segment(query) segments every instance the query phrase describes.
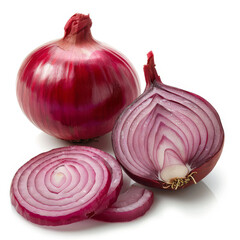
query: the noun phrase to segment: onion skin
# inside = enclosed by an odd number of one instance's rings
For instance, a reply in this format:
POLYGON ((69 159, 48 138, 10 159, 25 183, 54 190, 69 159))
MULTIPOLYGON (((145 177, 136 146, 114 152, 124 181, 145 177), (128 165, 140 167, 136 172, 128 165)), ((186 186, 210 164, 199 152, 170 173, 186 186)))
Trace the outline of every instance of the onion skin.
POLYGON ((98 137, 112 130, 115 122, 121 111, 135 99, 140 94, 140 88, 137 75, 129 62, 119 53, 93 39, 90 30, 92 23, 88 15, 76 14, 70 18, 65 27, 65 34, 62 39, 48 43, 32 52, 25 60, 19 70, 17 81, 17 98, 21 108, 30 121, 42 130, 48 134, 64 140, 76 141, 98 137))
POLYGON ((118 119, 113 130, 112 137, 113 148, 116 157, 127 174, 135 181, 147 186, 172 190, 182 189, 187 187, 200 181, 211 172, 221 155, 224 142, 224 132, 219 115, 210 103, 198 95, 193 93, 163 84, 155 68, 153 52, 149 52, 148 57, 148 63, 144 67, 146 86, 144 93, 125 109, 118 119))

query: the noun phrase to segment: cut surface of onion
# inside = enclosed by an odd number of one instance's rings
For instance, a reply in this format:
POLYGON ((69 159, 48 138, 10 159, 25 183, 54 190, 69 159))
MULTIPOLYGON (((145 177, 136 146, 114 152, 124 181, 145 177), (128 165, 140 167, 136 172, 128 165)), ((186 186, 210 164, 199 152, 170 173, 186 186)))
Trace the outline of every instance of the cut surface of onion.
POLYGON ((148 185, 162 188, 175 189, 183 188, 199 181, 204 177, 212 170, 220 156, 222 150, 224 139, 224 132, 219 115, 210 103, 201 97, 193 93, 163 84, 155 69, 154 57, 152 51, 148 55, 148 63, 144 67, 146 86, 144 93, 125 109, 118 119, 114 128, 112 136, 113 146, 116 157, 129 175, 136 181, 148 185))
MULTIPOLYGON (((111 176, 111 182, 109 188, 109 189, 101 204, 101 205, 96 212, 97 215, 99 213, 108 207, 117 200, 118 197, 123 183, 123 176, 121 167, 118 161, 113 157, 107 153, 104 152, 95 148, 91 148, 91 152, 101 156, 105 162, 110 172, 111 176)), ((96 215, 93 215, 93 219, 94 217, 96 215)))
POLYGON ((14 176, 11 187, 11 200, 18 213, 31 222, 43 225, 54 225, 52 226, 67 224, 92 217, 97 212, 102 208, 101 203, 105 206, 116 198, 115 193, 118 192, 122 181, 121 168, 117 167, 116 160, 110 155, 100 150, 95 149, 91 147, 72 146, 59 148, 41 154, 33 158, 21 167, 14 176), (112 176, 115 182, 111 182, 112 176))
POLYGON ((153 201, 153 192, 149 190, 142 187, 136 185, 132 185, 128 190, 120 194, 116 202, 112 204, 109 208, 105 209, 101 214, 94 216, 95 219, 108 222, 125 222, 133 220, 143 215, 149 210, 152 205, 153 201))

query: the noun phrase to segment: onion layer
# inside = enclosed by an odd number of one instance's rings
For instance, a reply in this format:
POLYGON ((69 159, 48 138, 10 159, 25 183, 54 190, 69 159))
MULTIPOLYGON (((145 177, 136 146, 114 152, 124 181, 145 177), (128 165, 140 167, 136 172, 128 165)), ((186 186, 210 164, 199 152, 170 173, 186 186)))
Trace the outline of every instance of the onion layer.
POLYGON ((113 147, 116 157, 130 176, 136 181, 151 186, 170 189, 175 189, 183 188, 199 181, 204 177, 212 170, 220 156, 222 150, 224 139, 224 132, 219 115, 210 103, 198 95, 176 88, 163 84, 155 69, 153 53, 151 51, 148 55, 148 63, 144 66, 144 70, 146 81, 146 88, 143 94, 125 109, 117 121, 112 134, 113 147))
POLYGON ((20 214, 29 221, 42 225, 60 225, 67 224, 91 217, 95 214, 100 212, 116 199, 122 183, 122 175, 120 166, 112 156, 102 151, 89 147, 73 146, 55 149, 41 154, 35 157, 22 166, 14 176, 11 187, 11 200, 13 205, 20 214))
MULTIPOLYGON (((109 189, 101 204, 101 205, 95 213, 97 214, 102 212, 103 210, 107 208, 111 205, 116 201, 118 197, 123 183, 123 179, 122 170, 120 165, 116 159, 109 155, 109 154, 95 148, 91 148, 91 152, 101 156, 105 162, 111 174, 111 182, 109 188, 109 189)), ((93 215, 93 219, 94 217, 96 215, 93 215)))
POLYGON ((21 67, 18 74, 17 85, 17 97, 21 108, 31 122, 45 132, 58 138, 73 141, 98 137, 112 130, 114 124, 121 111, 139 95, 140 91, 138 79, 134 69, 126 58, 114 50, 100 43, 93 39, 90 30, 92 22, 88 15, 76 14, 70 18, 65 27, 65 34, 62 39, 49 43, 35 50, 26 58, 21 67))
POLYGON ((145 214, 150 208, 153 202, 153 192, 144 188, 140 187, 136 185, 132 185, 126 192, 120 194, 116 202, 102 212, 101 214, 94 216, 95 219, 108 222, 122 222, 131 221, 145 214))

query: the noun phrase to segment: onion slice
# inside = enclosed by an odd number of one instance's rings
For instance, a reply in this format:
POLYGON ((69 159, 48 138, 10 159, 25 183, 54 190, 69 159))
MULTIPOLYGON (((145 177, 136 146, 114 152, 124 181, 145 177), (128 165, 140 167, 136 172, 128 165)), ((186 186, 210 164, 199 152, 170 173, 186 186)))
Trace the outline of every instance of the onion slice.
POLYGON ((41 154, 33 158, 21 167, 14 176, 11 187, 11 200, 18 213, 31 222, 43 225, 51 225, 53 226, 67 224, 71 223, 91 217, 102 208, 102 204, 105 206, 116 199, 122 180, 122 175, 116 162, 112 156, 100 150, 97 150, 91 147, 73 146, 55 149, 41 154), (111 182, 111 178, 113 178, 115 182, 111 182))
POLYGON ((106 209, 100 214, 95 216, 95 219, 107 222, 125 222, 133 220, 145 214, 150 208, 153 202, 153 192, 149 190, 142 187, 136 185, 132 185, 128 190, 120 194, 116 202, 106 209))
MULTIPOLYGON (((96 214, 100 213, 114 203, 117 199, 119 195, 120 191, 122 187, 123 181, 123 176, 121 167, 118 161, 113 157, 107 153, 95 148, 91 148, 91 152, 95 153, 101 156, 105 162, 111 174, 111 181, 108 192, 107 193, 103 200, 100 207, 99 208, 96 212, 96 214)), ((93 219, 94 217, 96 215, 93 215, 93 219)), ((84 148, 88 148, 90 147, 86 147, 84 148)))

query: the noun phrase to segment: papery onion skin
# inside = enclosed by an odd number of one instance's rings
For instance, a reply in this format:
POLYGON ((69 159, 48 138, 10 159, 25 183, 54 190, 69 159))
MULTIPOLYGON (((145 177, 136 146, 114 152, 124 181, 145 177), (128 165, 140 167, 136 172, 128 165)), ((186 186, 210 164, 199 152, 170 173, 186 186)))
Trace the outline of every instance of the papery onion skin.
POLYGON ((122 176, 120 171, 116 165, 117 174, 114 178, 116 185, 112 183, 110 168, 107 162, 111 162, 112 167, 116 161, 111 155, 91 147, 76 146, 72 146, 54 149, 38 155, 26 163, 18 170, 13 179, 11 187, 11 201, 18 213, 31 222, 41 225, 48 225, 55 226, 68 224, 89 218, 103 210, 102 208, 107 206, 110 202, 115 201, 122 182, 122 176))
POLYGON ((112 137, 113 147, 115 155, 127 174, 137 182, 148 186, 167 189, 175 190, 184 188, 198 182, 211 172, 220 157, 223 148, 224 140, 224 132, 219 115, 210 103, 198 95, 176 88, 163 84, 156 71, 152 51, 148 55, 148 64, 144 66, 144 70, 146 81, 146 88, 143 94, 139 96, 136 100, 125 109, 118 119, 113 130, 112 137), (168 176, 175 176, 166 181, 166 169, 168 176), (175 167, 175 172, 171 172, 171 167, 175 167), (183 172, 182 168, 186 172, 182 177, 183 172))
POLYGON ((92 22, 89 15, 75 14, 70 18, 65 27, 65 34, 62 39, 46 44, 32 52, 24 61, 19 71, 17 81, 17 97, 21 108, 32 123, 48 134, 64 140, 76 141, 98 137, 112 130, 115 121, 123 109, 133 101, 140 94, 140 87, 137 75, 129 62, 124 56, 112 49, 96 41, 92 37, 90 29, 92 22))

